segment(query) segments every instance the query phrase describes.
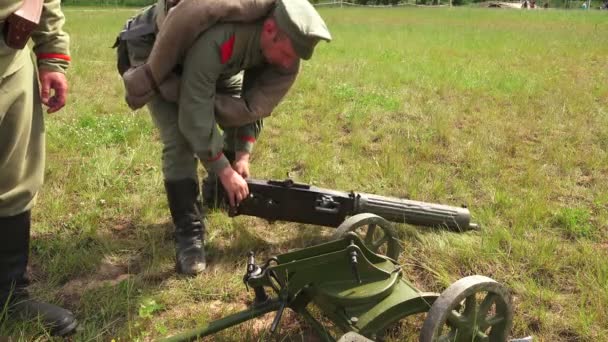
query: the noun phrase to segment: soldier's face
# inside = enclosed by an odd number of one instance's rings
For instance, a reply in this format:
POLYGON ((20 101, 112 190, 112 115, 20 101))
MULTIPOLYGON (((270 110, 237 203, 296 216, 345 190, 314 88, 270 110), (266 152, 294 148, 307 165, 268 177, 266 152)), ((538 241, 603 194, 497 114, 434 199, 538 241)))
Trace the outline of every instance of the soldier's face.
POLYGON ((282 32, 279 29, 273 20, 265 22, 261 38, 261 44, 262 52, 267 62, 270 64, 287 69, 291 68, 296 63, 299 58, 294 49, 290 39, 282 32))

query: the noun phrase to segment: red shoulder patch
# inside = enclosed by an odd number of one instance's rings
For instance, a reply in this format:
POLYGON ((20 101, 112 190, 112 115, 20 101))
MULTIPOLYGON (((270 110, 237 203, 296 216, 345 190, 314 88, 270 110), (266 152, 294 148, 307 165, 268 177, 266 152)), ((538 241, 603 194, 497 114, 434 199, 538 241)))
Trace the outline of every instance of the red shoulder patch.
POLYGON ((255 143, 256 141, 255 137, 251 136, 242 136, 241 135, 240 140, 244 142, 255 143))
POLYGON ((231 37, 220 46, 220 55, 221 63, 223 64, 227 63, 230 59, 233 53, 234 44, 235 40, 235 35, 232 35, 231 37))

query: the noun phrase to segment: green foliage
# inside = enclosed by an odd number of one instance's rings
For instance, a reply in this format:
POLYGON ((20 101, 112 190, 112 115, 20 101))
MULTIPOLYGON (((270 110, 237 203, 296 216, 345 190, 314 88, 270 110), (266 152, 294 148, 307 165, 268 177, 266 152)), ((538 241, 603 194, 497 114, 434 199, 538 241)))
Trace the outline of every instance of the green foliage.
POLYGON ((71 138, 66 140, 76 143, 78 148, 83 153, 95 152, 99 147, 120 146, 124 146, 137 139, 143 134, 148 135, 153 133, 152 129, 149 124, 141 120, 137 117, 120 114, 99 116, 85 113, 81 113, 74 121, 62 123, 57 129, 51 133, 51 137, 60 136, 66 136, 71 138))
POLYGON ((554 215, 554 223, 563 230, 567 237, 575 239, 578 238, 591 238, 597 235, 596 229, 590 222, 591 215, 588 210, 581 208, 563 208, 554 215))
POLYGON ((139 308, 138 314, 140 318, 151 318, 154 313, 163 309, 164 309, 164 305, 158 304, 154 299, 148 298, 146 298, 142 300, 142 301, 139 308))

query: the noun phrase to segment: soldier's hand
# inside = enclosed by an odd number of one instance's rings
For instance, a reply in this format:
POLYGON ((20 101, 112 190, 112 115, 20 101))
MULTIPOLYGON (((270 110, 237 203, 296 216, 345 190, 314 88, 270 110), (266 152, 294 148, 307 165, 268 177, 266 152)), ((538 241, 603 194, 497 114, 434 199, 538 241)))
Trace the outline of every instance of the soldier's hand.
POLYGON ((67 97, 68 87, 68 83, 64 74, 56 71, 40 70, 39 75, 41 89, 40 90, 41 102, 48 107, 47 113, 53 113, 61 109, 65 105, 67 97), (51 89, 53 92, 51 95, 51 89))
POLYGON ((250 176, 249 165, 250 153, 246 152, 237 152, 236 155, 235 160, 233 164, 233 169, 240 175, 245 179, 249 177, 250 176))
POLYGON ((247 183, 240 174, 239 174, 231 167, 227 167, 220 171, 218 175, 220 180, 226 191, 229 201, 231 207, 234 207, 240 203, 244 199, 248 196, 249 192, 247 183))

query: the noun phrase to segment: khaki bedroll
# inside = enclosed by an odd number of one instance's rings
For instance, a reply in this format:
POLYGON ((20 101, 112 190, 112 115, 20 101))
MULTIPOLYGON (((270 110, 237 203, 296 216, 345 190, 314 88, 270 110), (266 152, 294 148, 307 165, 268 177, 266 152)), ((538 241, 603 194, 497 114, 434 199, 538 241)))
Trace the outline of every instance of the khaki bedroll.
POLYGON ((159 29, 154 45, 146 63, 140 66, 132 68, 123 74, 123 79, 127 96, 127 102, 132 109, 140 108, 148 102, 160 88, 164 88, 163 83, 199 35, 217 22, 253 22, 265 16, 274 8, 275 0, 181 0, 165 14, 165 9, 167 8, 165 0, 159 0, 157 7, 157 25, 159 29))

